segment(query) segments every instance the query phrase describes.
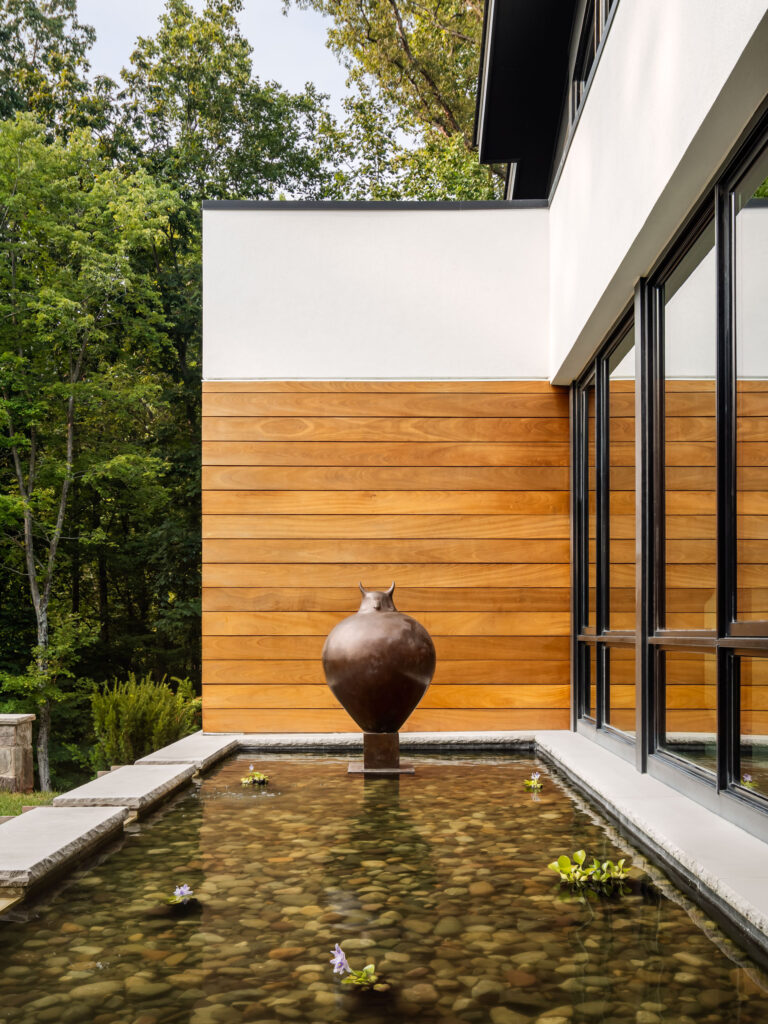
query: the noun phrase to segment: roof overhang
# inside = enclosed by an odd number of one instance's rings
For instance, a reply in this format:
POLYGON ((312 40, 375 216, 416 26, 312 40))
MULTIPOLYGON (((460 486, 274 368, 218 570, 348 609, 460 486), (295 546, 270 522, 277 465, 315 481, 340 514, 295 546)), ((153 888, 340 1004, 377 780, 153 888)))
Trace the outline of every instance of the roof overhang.
POLYGON ((479 149, 480 162, 486 164, 516 163, 514 199, 547 199, 552 176, 555 148, 566 99, 569 47, 577 0, 485 0, 485 9, 475 125, 475 142, 479 149))

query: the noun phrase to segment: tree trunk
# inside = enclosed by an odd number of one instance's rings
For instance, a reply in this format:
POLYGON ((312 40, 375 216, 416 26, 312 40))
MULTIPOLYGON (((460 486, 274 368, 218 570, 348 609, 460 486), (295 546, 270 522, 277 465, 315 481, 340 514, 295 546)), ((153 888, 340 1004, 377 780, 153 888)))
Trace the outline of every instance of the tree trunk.
MULTIPOLYGON (((38 704, 38 725, 37 754, 39 781, 41 791, 50 791, 51 785, 49 754, 49 747, 51 720, 51 709, 50 700, 46 698, 38 704)), ((47 656, 49 637, 47 606, 40 602, 36 607, 38 626, 37 632, 38 646, 37 667, 42 677, 48 669, 47 656)))
POLYGON ((49 758, 49 746, 51 719, 51 703, 47 699, 38 706, 38 723, 37 756, 40 791, 51 791, 51 780, 49 758))

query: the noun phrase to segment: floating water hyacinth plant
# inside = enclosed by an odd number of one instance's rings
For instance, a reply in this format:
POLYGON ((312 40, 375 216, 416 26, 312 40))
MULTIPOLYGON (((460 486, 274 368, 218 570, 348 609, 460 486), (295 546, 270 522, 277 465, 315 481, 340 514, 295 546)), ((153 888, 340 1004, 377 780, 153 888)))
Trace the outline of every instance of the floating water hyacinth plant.
POLYGON ((750 789, 757 789, 758 785, 753 779, 751 775, 746 773, 742 775, 741 784, 744 787, 750 789))
POLYGON ((624 866, 625 862, 623 858, 616 863, 610 860, 601 863, 594 857, 590 865, 585 864, 587 856, 585 850, 578 850, 573 855, 573 861, 566 855, 561 855, 547 867, 559 875, 562 884, 567 884, 576 890, 590 889, 596 892, 610 893, 623 891, 620 883, 627 877, 628 873, 624 866))
POLYGON ((170 905, 187 904, 193 896, 193 891, 190 886, 185 883, 174 888, 174 894, 168 901, 170 905))
POLYGON ((541 781, 541 773, 537 772, 532 772, 530 779, 523 780, 526 790, 533 792, 538 792, 543 788, 543 784, 541 781))
POLYGON ((268 776, 255 770, 253 765, 251 764, 247 775, 240 779, 243 786, 252 785, 266 785, 268 782, 268 776))
POLYGON ((389 992, 390 985, 380 981, 376 973, 374 964, 368 964, 361 970, 352 970, 340 945, 337 943, 332 951, 332 958, 330 963, 333 967, 333 974, 347 974, 342 980, 342 984, 355 986, 361 990, 371 990, 379 992, 389 992))

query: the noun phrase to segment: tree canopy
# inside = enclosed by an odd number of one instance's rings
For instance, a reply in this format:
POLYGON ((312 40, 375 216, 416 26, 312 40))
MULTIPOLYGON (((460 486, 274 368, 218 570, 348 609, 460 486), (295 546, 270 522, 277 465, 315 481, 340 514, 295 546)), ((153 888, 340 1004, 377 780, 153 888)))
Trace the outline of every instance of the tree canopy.
POLYGON ((470 144, 480 13, 461 0, 424 9, 412 0, 297 0, 332 17, 331 44, 347 64, 354 89, 341 125, 329 113, 325 98, 310 84, 296 94, 255 75, 250 45, 238 26, 244 0, 207 0, 199 11, 189 0, 167 0, 154 35, 137 39, 121 85, 90 73, 88 56, 95 32, 78 19, 77 0, 0 0, 0 710, 34 710, 38 717, 38 776, 42 786, 70 783, 89 768, 89 696, 95 684, 132 673, 187 677, 200 684, 200 474, 201 204, 204 199, 354 198, 467 199, 495 196, 499 181, 478 165, 470 144))

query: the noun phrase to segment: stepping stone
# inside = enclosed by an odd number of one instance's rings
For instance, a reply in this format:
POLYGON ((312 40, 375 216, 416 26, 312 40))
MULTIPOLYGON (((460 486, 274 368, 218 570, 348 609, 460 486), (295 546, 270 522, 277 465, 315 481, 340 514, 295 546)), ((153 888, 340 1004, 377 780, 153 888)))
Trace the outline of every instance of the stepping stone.
POLYGON ((156 751, 151 754, 136 761, 137 765, 192 764, 199 770, 203 771, 239 747, 239 738, 228 735, 205 734, 199 731, 156 751))
POLYGON ((196 770, 195 764, 153 764, 122 767, 73 790, 56 797, 53 802, 54 808, 82 806, 105 806, 122 807, 139 812, 144 812, 190 781, 196 770))
POLYGON ((62 868, 90 853, 94 848, 121 831, 128 812, 124 808, 102 807, 75 807, 69 808, 37 807, 33 810, 5 822, 0 830, 0 897, 21 895, 31 887, 60 872, 62 868))

